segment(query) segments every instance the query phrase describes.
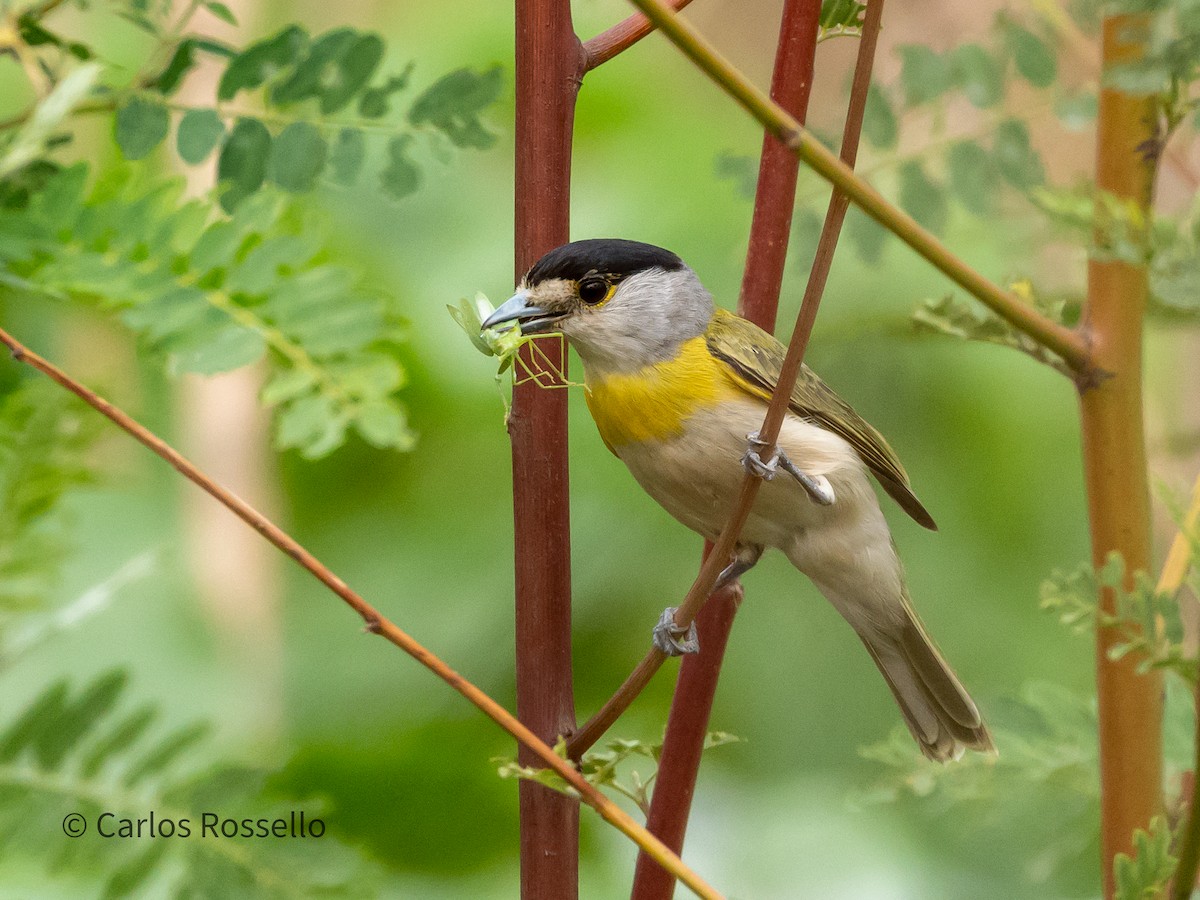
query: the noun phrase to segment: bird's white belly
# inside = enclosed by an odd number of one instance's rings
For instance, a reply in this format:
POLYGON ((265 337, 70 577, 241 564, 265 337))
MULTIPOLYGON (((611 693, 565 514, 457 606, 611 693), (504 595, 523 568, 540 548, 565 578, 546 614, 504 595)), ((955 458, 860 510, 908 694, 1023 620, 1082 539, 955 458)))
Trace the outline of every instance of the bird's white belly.
MULTIPOLYGON (((679 521, 713 541, 731 514, 745 473, 740 461, 747 448, 747 435, 761 428, 765 404, 748 399, 729 401, 693 414, 686 422, 684 435, 667 440, 628 444, 618 448, 618 454, 644 489, 679 521)), ((780 432, 779 445, 797 467, 813 476, 826 476, 836 497, 833 506, 818 506, 796 480, 781 469, 773 480, 763 484, 741 538, 743 542, 779 547, 791 555, 813 525, 823 529, 861 519, 864 513, 882 518, 863 463, 851 446, 837 435, 789 413, 780 432)))

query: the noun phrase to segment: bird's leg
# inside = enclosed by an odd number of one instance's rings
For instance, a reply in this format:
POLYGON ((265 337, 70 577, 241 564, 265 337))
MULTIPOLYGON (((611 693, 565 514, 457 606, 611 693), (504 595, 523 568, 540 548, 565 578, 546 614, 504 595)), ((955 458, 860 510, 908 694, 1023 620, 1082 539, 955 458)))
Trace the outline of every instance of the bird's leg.
POLYGON ((786 455, 782 449, 776 446, 774 456, 765 463, 759 454, 768 445, 760 439, 758 431, 747 435, 749 446, 741 461, 747 471, 767 481, 773 480, 778 466, 794 478, 806 490, 813 502, 827 506, 835 503, 835 495, 827 478, 821 475, 813 476, 800 470, 786 455))
POLYGON ((736 547, 733 559, 719 575, 713 589, 713 593, 727 586, 753 567, 761 557, 764 548, 760 545, 740 544, 736 547))
MULTIPOLYGON (((677 607, 668 607, 663 612, 653 631, 653 645, 667 655, 671 656, 698 653, 700 648, 696 626, 694 621, 685 628, 677 625, 673 620, 677 607)), ((713 593, 727 586, 755 565, 761 556, 764 548, 758 545, 739 544, 732 559, 719 575, 713 587, 713 593)))

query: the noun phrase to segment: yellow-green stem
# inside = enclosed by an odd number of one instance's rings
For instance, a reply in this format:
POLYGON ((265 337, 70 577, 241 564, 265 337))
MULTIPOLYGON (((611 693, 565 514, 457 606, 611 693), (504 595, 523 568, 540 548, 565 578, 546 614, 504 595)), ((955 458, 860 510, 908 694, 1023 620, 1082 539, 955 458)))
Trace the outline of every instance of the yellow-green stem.
POLYGON ((1093 380, 1092 365, 1083 335, 1041 314, 1021 299, 978 273, 908 215, 883 197, 724 58, 698 32, 659 0, 631 0, 665 35, 766 128, 788 146, 806 164, 850 198, 852 202, 911 247, 943 273, 1009 323, 1061 357, 1087 384, 1093 380))

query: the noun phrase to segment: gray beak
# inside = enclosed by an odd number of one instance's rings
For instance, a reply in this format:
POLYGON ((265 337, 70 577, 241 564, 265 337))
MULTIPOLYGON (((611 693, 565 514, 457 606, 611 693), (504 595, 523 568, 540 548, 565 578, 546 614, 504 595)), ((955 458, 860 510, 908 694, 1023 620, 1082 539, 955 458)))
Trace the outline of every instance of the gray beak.
POLYGON ((516 322, 523 334, 535 334, 553 330, 551 326, 566 314, 562 312, 551 312, 530 304, 528 295, 524 291, 520 291, 498 308, 482 323, 481 328, 485 330, 509 322, 516 322))

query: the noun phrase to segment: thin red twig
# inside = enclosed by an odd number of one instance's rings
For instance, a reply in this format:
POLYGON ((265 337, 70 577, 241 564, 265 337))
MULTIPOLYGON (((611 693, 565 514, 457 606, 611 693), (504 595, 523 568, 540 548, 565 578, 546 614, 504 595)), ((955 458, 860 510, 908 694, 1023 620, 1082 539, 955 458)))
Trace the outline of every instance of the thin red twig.
MULTIPOLYGON (((654 24, 642 13, 638 12, 583 43, 584 61, 584 72, 592 70, 628 49, 654 30, 654 24)), ((688 5, 692 0, 672 0, 671 6, 676 12, 688 5)))
MULTIPOLYGON (((712 707, 727 643, 743 595, 738 585, 711 596, 695 619, 701 639, 701 653, 684 658, 674 694, 647 823, 649 830, 678 852, 682 851, 712 707)), ((774 330, 794 207, 799 160, 771 134, 764 133, 747 257, 738 311, 768 331, 774 330)), ((787 0, 783 9, 771 88, 771 97, 803 124, 813 83, 821 0, 787 0)), ((632 894, 633 900, 670 900, 675 880, 646 856, 639 854, 632 894)))
POLYGON ((172 466, 180 474, 201 488, 336 594, 362 618, 368 632, 382 636, 436 675, 535 754, 539 761, 563 778, 606 820, 643 847, 653 852, 700 896, 717 898, 721 895, 681 862, 677 857, 585 779, 577 770, 496 701, 462 676, 383 615, 281 528, 213 479, 139 422, 0 329, 0 343, 8 347, 14 359, 35 368, 81 399, 172 466))

